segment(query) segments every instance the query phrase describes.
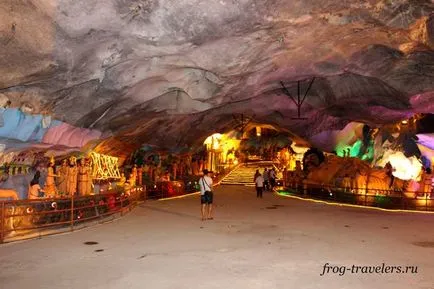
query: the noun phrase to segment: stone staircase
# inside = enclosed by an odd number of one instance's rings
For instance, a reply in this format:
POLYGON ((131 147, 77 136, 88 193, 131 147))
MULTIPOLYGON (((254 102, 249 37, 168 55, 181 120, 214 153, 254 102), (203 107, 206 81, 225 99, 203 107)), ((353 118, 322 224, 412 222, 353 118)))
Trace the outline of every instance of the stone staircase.
POLYGON ((228 174, 221 182, 222 185, 239 185, 254 186, 253 178, 255 173, 257 169, 262 173, 265 167, 270 168, 274 165, 271 161, 268 162, 264 161, 259 162, 254 162, 241 165, 228 174))

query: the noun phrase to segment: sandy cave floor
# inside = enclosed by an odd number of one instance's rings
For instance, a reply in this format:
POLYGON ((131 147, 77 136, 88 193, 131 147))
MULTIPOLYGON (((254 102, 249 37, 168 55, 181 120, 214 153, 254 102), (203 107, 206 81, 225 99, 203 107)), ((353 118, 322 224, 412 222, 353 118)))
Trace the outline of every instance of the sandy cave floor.
POLYGON ((201 222, 199 218, 199 195, 191 196, 181 199, 146 202, 125 217, 114 222, 72 233, 0 246, 0 288, 107 288, 235 288, 249 289, 256 288, 415 288, 434 289, 434 214, 393 213, 363 209, 333 206, 280 197, 266 192, 263 200, 255 197, 254 188, 237 186, 220 186, 215 190, 216 220, 201 222), (330 273, 322 276, 324 264, 343 266, 361 265, 381 266, 383 262, 391 266, 418 266, 418 274, 352 274, 349 270, 342 276, 330 273), (84 242, 98 242, 94 245, 85 245, 84 242))

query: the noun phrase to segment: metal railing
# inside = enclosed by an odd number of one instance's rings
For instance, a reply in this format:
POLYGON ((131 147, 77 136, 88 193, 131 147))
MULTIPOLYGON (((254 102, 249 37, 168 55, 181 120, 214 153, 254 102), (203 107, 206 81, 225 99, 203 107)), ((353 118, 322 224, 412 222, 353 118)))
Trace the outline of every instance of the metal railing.
POLYGON ((280 194, 294 195, 304 198, 309 198, 338 203, 376 207, 387 209, 398 210, 434 211, 434 192, 410 191, 402 191, 368 188, 352 189, 348 187, 331 186, 298 182, 290 183, 278 190, 280 194))
MULTIPOLYGON (((88 196, 74 197, 47 198, 31 200, 27 199, 10 201, 0 201, 0 243, 8 242, 61 233, 92 225, 92 222, 103 222, 120 217, 134 208, 139 202, 147 200, 155 200, 191 194, 198 191, 198 176, 180 181, 159 182, 147 187, 136 187, 125 191, 122 189, 116 189, 106 193, 88 196)), ((224 176, 224 171, 215 177, 216 182, 224 176)))
POLYGON ((77 197, 28 200, 0 201, 0 243, 4 242, 36 237, 38 236, 55 234, 73 230, 78 227, 88 225, 90 221, 95 221, 106 220, 108 216, 122 215, 132 209, 142 199, 146 197, 144 188, 138 187, 125 192, 115 191, 97 195, 77 197))
POLYGON ((164 182, 158 182, 148 187, 138 187, 130 189, 126 192, 119 188, 106 193, 88 196, 62 198, 47 198, 31 200, 27 199, 10 201, 0 201, 0 243, 32 238, 72 231, 77 228, 84 227, 92 225, 92 221, 97 222, 103 222, 117 218, 132 210, 139 202, 147 200, 155 200, 185 195, 197 192, 197 181, 193 178, 189 180, 164 182))

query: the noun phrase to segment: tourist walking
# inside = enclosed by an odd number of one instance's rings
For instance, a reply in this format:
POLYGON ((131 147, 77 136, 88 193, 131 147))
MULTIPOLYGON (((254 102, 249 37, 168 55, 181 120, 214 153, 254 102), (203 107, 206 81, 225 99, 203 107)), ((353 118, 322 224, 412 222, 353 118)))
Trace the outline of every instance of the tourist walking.
POLYGON ((263 197, 264 179, 262 175, 260 173, 255 179, 255 185, 257 194, 257 198, 261 198, 263 197))
POLYGON ((199 182, 201 197, 201 215, 202 221, 207 220, 205 219, 211 220, 213 219, 212 210, 213 198, 213 194, 212 189, 213 183, 212 178, 208 175, 209 171, 206 169, 203 170, 203 175, 200 179, 199 182))

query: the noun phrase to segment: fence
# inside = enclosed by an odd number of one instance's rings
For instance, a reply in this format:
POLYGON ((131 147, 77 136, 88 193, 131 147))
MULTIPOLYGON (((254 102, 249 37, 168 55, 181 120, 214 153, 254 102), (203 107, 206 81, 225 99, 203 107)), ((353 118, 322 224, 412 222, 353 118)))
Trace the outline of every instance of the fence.
POLYGON ((402 192, 391 190, 368 188, 363 188, 361 194, 359 190, 350 191, 350 189, 341 187, 310 184, 299 185, 293 184, 279 191, 280 194, 293 195, 339 203, 376 207, 387 209, 400 210, 434 211, 434 193, 416 192, 402 192))
MULTIPOLYGON (((199 177, 195 176, 180 181, 158 182, 148 187, 138 187, 131 189, 126 192, 118 190, 114 190, 107 193, 81 197, 44 199, 30 200, 0 201, 0 243, 32 238, 41 236, 61 233, 90 225, 92 221, 96 222, 107 221, 108 217, 117 218, 130 211, 141 201, 148 200, 154 200, 190 194, 198 191, 199 187, 198 181, 199 177)), ((227 172, 222 172, 215 177, 216 182, 222 178, 227 172)))
POLYGON ((61 198, 29 200, 0 201, 0 243, 32 238, 47 235, 57 234, 92 225, 92 221, 97 222, 111 220, 121 216, 127 212, 131 211, 140 201, 151 199, 159 199, 189 194, 197 191, 196 180, 191 180, 186 183, 177 181, 165 182, 158 182, 149 188, 141 187, 137 187, 126 192, 118 190, 114 190, 107 193, 80 197, 61 198))
POLYGON ((11 241, 39 236, 59 233, 67 231, 72 231, 76 228, 92 221, 106 219, 107 216, 122 215, 130 210, 144 197, 145 189, 137 187, 126 192, 114 191, 103 194, 79 197, 47 199, 6 201, 0 202, 1 209, 0 238, 0 242, 11 241))

